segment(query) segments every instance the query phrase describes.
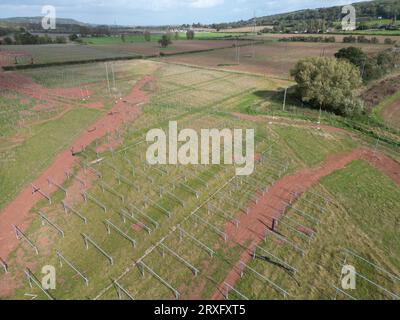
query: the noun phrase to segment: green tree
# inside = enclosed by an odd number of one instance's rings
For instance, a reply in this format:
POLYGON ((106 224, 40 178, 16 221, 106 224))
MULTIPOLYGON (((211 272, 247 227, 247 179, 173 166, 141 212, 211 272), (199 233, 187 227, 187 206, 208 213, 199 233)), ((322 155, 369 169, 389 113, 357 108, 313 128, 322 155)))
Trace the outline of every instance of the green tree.
POLYGON ((356 89, 360 87, 362 82, 359 70, 352 64, 348 61, 325 57, 319 57, 315 58, 309 58, 299 61, 291 73, 294 77, 297 83, 297 91, 303 101, 309 103, 315 107, 338 114, 349 116, 360 113, 363 108, 362 103, 356 98, 355 93, 356 89))
POLYGON ((53 43, 53 41, 51 37, 49 35, 45 34, 44 36, 40 37, 37 38, 37 44, 49 44, 53 43))
POLYGON ((159 45, 160 44, 162 48, 165 48, 172 43, 170 36, 166 34, 165 33, 159 41, 159 45))
POLYGON ((77 41, 78 39, 78 35, 77 34, 73 34, 69 36, 69 40, 72 41, 77 41))
POLYGON ((144 34, 145 41, 149 42, 150 40, 151 42, 151 35, 149 31, 145 31, 144 34))
POLYGON ((9 45, 13 44, 13 40, 9 37, 5 37, 4 40, 4 44, 9 45))
POLYGON ((186 32, 186 36, 188 40, 193 40, 195 38, 195 34, 194 30, 189 30, 186 32))
POLYGON ((396 52, 391 50, 387 50, 382 52, 381 52, 376 56, 376 60, 378 65, 384 72, 384 73, 388 73, 397 68, 400 64, 400 55, 396 52))
POLYGON ((379 65, 376 57, 371 57, 373 58, 367 58, 365 65, 362 66, 361 71, 362 77, 365 82, 367 82, 373 80, 378 79, 385 75, 386 71, 383 67, 379 65))
POLYGON ((56 43, 59 44, 63 44, 67 43, 67 39, 65 37, 61 36, 57 36, 55 40, 56 43))
POLYGON ((343 48, 338 51, 334 56, 338 59, 343 59, 347 60, 359 68, 363 66, 363 65, 367 59, 367 55, 365 54, 361 48, 353 47, 346 47, 348 48, 343 48))
POLYGON ((380 43, 379 39, 377 37, 373 37, 372 39, 371 37, 371 43, 376 44, 380 43))

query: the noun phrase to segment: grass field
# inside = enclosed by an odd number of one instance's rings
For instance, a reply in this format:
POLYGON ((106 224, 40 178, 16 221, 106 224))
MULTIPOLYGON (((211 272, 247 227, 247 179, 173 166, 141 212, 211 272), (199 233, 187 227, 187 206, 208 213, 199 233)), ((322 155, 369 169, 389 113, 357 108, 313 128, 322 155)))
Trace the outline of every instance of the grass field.
POLYGON ((94 121, 100 115, 99 111, 79 108, 67 113, 60 119, 41 125, 34 126, 31 131, 29 138, 25 139, 23 143, 15 147, 12 152, 14 156, 13 160, 4 162, 1 167, 1 180, 2 198, 0 204, 1 207, 11 200, 24 185, 35 178, 42 170, 48 166, 59 152, 68 148, 73 139, 94 121), (28 153, 30 158, 25 157, 28 153))
MULTIPOLYGON (((154 79, 143 88, 151 100, 140 107, 143 112, 134 123, 126 123, 117 131, 98 139, 77 155, 82 164, 74 166, 74 173, 63 184, 68 196, 61 189, 52 196, 52 203, 42 200, 29 212, 33 222, 24 232, 38 248, 38 256, 23 240, 7 259, 10 274, 0 273, 1 299, 24 299, 26 293, 47 299, 38 287, 29 288, 24 276, 24 269, 28 267, 39 280, 43 265, 54 265, 57 271, 57 288, 50 293, 57 299, 118 299, 114 280, 136 299, 174 299, 178 293, 182 299, 211 298, 252 245, 249 240, 243 244, 224 238, 238 219, 246 220, 245 210, 255 205, 255 196, 274 186, 281 178, 303 170, 317 170, 333 155, 346 154, 361 146, 373 148, 376 143, 344 131, 313 128, 319 113, 310 109, 306 115, 314 122, 290 121, 300 117, 289 99, 286 111, 282 111, 281 89, 293 85, 287 78, 289 70, 299 58, 308 56, 333 55, 343 44, 309 44, 269 42, 255 47, 255 58, 250 47, 241 48, 241 66, 234 66, 235 48, 152 60, 125 61, 94 64, 44 68, 20 71, 20 75, 31 78, 46 90, 77 88, 90 92, 90 98, 67 101, 72 109, 56 119, 33 108, 43 102, 12 91, 0 97, 1 148, 11 152, 0 165, 1 208, 47 167, 61 150, 67 150, 73 139, 86 130, 100 117, 107 116, 109 108, 129 93, 134 85, 146 75, 154 79), (148 166, 145 159, 147 144, 143 139, 150 128, 166 128, 170 120, 176 120, 180 129, 192 128, 199 132, 202 128, 255 128, 256 155, 264 155, 263 161, 257 162, 254 174, 248 179, 237 178, 233 166, 148 166), (280 115, 276 121, 252 121, 233 116, 234 112, 257 115, 280 115), (16 129, 21 113, 31 112, 44 123, 30 123, 24 128, 16 129), (56 249, 89 280, 89 285, 64 262, 61 268, 56 253, 56 249), (39 210, 65 233, 63 238, 50 224, 41 224, 39 210), (98 151, 98 147, 107 146, 110 141, 119 141, 115 146, 98 151), (66 201, 72 209, 64 210, 62 201, 66 201), (9 117, 14 105, 19 113, 9 117), (85 246, 85 234, 92 242, 85 246), (108 88, 107 77, 114 88, 108 88), (16 136, 23 140, 14 144, 16 136), (95 103, 101 107, 87 108, 95 103), (262 74, 250 74, 256 69, 262 74), (187 63, 191 66, 169 62, 187 63)), ((351 298, 337 291, 345 249, 351 250, 395 275, 400 272, 399 231, 399 188, 394 182, 364 161, 354 161, 346 167, 324 178, 294 201, 280 221, 277 230, 281 237, 271 236, 257 248, 257 257, 247 265, 254 271, 246 273, 236 282, 229 298, 281 299, 283 292, 265 281, 265 277, 287 291, 289 299, 340 299, 351 298)), ((346 262, 354 265, 359 273, 396 293, 400 286, 378 272, 348 253, 346 262)), ((122 54, 137 47, 149 52, 157 47, 156 43, 106 43, 99 39, 97 44, 78 47, 122 54)), ((231 40, 177 41, 164 52, 233 45, 231 40)), ((350 295, 360 299, 389 299, 387 294, 359 280, 357 290, 350 295)), ((368 45, 365 49, 372 53, 385 47, 368 45)), ((51 59, 37 50, 42 59, 51 59)), ((323 114, 324 122, 330 116, 323 114)))
POLYGON ((346 139, 337 134, 333 135, 326 133, 319 133, 289 126, 283 126, 276 129, 281 138, 289 147, 296 156, 299 159, 304 163, 306 167, 312 167, 323 163, 326 159, 328 155, 342 153, 352 149, 357 145, 353 141, 346 139))
POLYGON ((400 129, 400 116, 399 111, 400 91, 399 91, 392 95, 387 97, 374 108, 373 111, 374 116, 385 121, 389 125, 395 128, 400 129))
MULTIPOLYGON (((363 21, 362 24, 371 27, 371 26, 380 25, 393 25, 393 20, 391 19, 370 19, 372 20, 363 21)), ((400 25, 400 22, 398 21, 397 20, 396 25, 400 25)))
MULTIPOLYGON (((296 203, 293 210, 289 210, 279 229, 280 233, 307 251, 307 254, 303 257, 290 247, 280 244, 271 237, 260 247, 288 264, 298 272, 285 269, 285 265, 269 263, 261 259, 253 260, 250 266, 271 279, 277 281, 296 299, 349 299, 350 297, 335 288, 341 288, 341 275, 342 265, 346 263, 354 266, 360 275, 357 279, 356 289, 346 293, 357 299, 390 299, 394 297, 388 292, 399 293, 399 282, 390 278, 381 268, 393 274, 399 274, 400 263, 397 243, 399 235, 398 229, 399 219, 398 186, 364 161, 355 161, 345 169, 336 172, 322 180, 320 185, 315 187, 300 198, 296 203), (315 236, 311 241, 289 228, 297 225, 301 225, 316 231, 315 236), (298 212, 305 212, 315 219, 321 220, 318 225, 312 220, 300 216, 298 212), (361 276, 383 286, 386 289, 381 289, 370 283, 361 276), (318 195, 335 200, 329 204, 318 195), (346 251, 346 249, 368 261, 363 260, 346 251), (374 268, 369 262, 378 266, 374 268)), ((266 290, 262 283, 248 272, 235 288, 241 292, 247 292, 250 299, 268 299, 280 297, 272 289, 266 290)), ((266 253, 261 250, 257 251, 261 256, 266 253)))
MULTIPOLYGON (((125 37, 125 41, 120 37, 112 37, 114 36, 106 37, 102 37, 82 38, 83 43, 95 45, 117 44, 136 43, 145 43, 146 41, 144 35, 129 35, 125 37)), ((206 40, 218 38, 227 38, 239 36, 243 34, 224 32, 195 32, 195 40, 206 40)), ((179 32, 177 39, 174 32, 172 35, 172 40, 187 40, 186 33, 179 32)), ((162 33, 158 34, 151 34, 150 42, 158 42, 162 37, 162 33)))
MULTIPOLYGON (((41 227, 37 219, 28 233, 34 242, 40 244, 40 256, 36 259, 39 265, 44 263, 57 264, 52 248, 56 248, 82 269, 92 282, 87 289, 79 278, 71 281, 73 274, 64 268, 60 272, 60 284, 54 294, 57 298, 76 298, 82 296, 96 297, 102 287, 107 287, 110 278, 117 278, 130 265, 130 270, 118 282, 137 299, 154 298, 166 299, 173 298, 173 293, 148 274, 142 280, 137 268, 132 268, 132 263, 141 257, 150 246, 165 237, 164 245, 173 249, 207 275, 194 279, 189 269, 175 258, 167 253, 163 264, 158 263, 162 256, 160 250, 153 250, 143 261, 179 291, 184 299, 196 294, 206 298, 211 296, 216 290, 215 284, 223 280, 232 263, 237 260, 241 249, 230 243, 226 246, 220 236, 209 227, 198 221, 193 212, 222 231, 228 219, 218 215, 207 216, 205 208, 195 210, 202 203, 231 177, 231 170, 222 170, 218 167, 199 169, 160 167, 154 171, 143 166, 143 147, 128 149, 126 155, 120 153, 95 168, 103 173, 104 177, 88 190, 89 194, 107 206, 107 213, 101 212, 101 208, 91 202, 77 204, 73 207, 87 217, 89 222, 86 226, 77 218, 67 218, 59 204, 62 198, 59 193, 53 206, 44 205, 41 209, 65 231, 66 238, 60 239, 49 227, 41 227), (183 243, 179 239, 179 233, 168 231, 178 224, 217 253, 212 260, 206 252, 187 239, 183 243), (146 229, 137 227, 133 219, 125 225, 118 215, 122 208, 129 208, 128 204, 133 204, 146 215, 137 214, 132 215, 146 225, 146 229), (81 233, 87 234, 107 252, 111 254, 115 262, 112 266, 93 248, 86 252, 82 241, 81 233), (125 232, 136 240, 139 245, 134 250, 129 242, 124 240, 113 231, 108 237, 103 222, 106 218, 110 220, 125 232), (125 177, 130 177, 141 190, 140 194, 124 183, 120 185, 116 182, 113 172, 108 165, 110 161, 125 177), (99 184, 104 182, 125 197, 123 204, 112 192, 102 192, 99 184), (187 189, 180 187, 179 181, 186 181, 187 185, 199 192, 201 196, 198 200, 187 189), (153 205, 146 206, 143 202, 143 192, 162 209, 153 205), (181 207, 178 202, 165 193, 170 188, 172 194, 185 202, 185 208, 181 207), (135 176, 131 177, 130 168, 125 158, 130 158, 135 167, 135 176), (165 187, 165 191, 160 199, 156 185, 165 187), (156 221, 161 225, 157 229, 152 221, 156 221), (164 210, 171 212, 171 218, 168 218, 164 210), (192 176, 186 180, 182 176, 187 177, 190 171, 192 176), (208 188, 204 186, 204 181, 208 181, 208 188), (173 181, 175 188, 168 187, 173 181), (153 230, 151 234, 147 234, 147 229, 153 230), (55 245, 43 245, 50 242, 55 245), (211 277, 215 281, 206 281, 211 277)), ((192 128, 200 128, 206 123, 211 127, 221 121, 239 127, 239 122, 232 123, 229 118, 200 115, 186 117, 182 123, 191 123, 192 128)), ((267 163, 258 167, 254 179, 277 179, 277 166, 270 167, 267 163)), ((239 190, 232 182, 223 193, 230 194, 236 201, 245 205, 249 200, 242 186, 239 190)), ((233 206, 221 195, 213 200, 213 204, 235 215, 239 207, 233 206)), ((282 144, 276 144, 273 150, 274 159, 278 161, 293 153, 291 149, 282 144)), ((261 151, 269 146, 271 139, 261 126, 258 132, 259 142, 256 150, 261 151)), ((27 247, 22 246, 15 254, 16 261, 28 261, 33 258, 27 247)), ((115 298, 115 292, 111 288, 99 297, 105 299, 115 298)), ((293 169, 301 160, 293 156, 290 163, 293 169)), ((93 156, 90 151, 85 155, 86 161, 90 161, 93 156)), ((26 290, 25 285, 16 295, 23 294, 26 290)), ((326 138, 320 136, 321 142, 326 138)), ((126 140, 126 145, 132 144, 126 140)))

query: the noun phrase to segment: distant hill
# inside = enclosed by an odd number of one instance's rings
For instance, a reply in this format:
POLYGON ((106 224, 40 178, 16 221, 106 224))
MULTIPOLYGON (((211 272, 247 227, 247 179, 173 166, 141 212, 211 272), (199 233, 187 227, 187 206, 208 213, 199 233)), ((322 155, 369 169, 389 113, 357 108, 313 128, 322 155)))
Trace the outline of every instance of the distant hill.
MULTIPOLYGON (((42 22, 43 17, 37 16, 39 17, 18 17, 4 18, 0 19, 0 36, 9 33, 13 33, 12 30, 18 30, 19 28, 23 28, 33 33, 43 33, 42 22)), ((65 18, 57 18, 56 23, 56 30, 47 30, 46 33, 52 34, 68 33, 66 34, 79 33, 83 33, 82 29, 89 29, 96 28, 97 26, 81 22, 73 19, 65 18)))
MULTIPOLYGON (((19 26, 22 25, 41 24, 43 17, 12 17, 10 18, 0 18, 0 23, 6 24, 17 25, 19 26)), ((57 24, 64 25, 89 26, 90 25, 73 19, 63 18, 57 18, 57 24)))
MULTIPOLYGON (((211 25, 211 27, 219 29, 234 28, 254 25, 255 21, 257 25, 278 25, 291 26, 295 24, 310 22, 312 20, 322 20, 329 26, 333 26, 335 22, 340 21, 342 16, 341 10, 344 5, 331 7, 315 9, 308 9, 274 15, 259 17, 254 21, 254 19, 238 21, 229 23, 215 24, 211 25)), ((356 9, 357 14, 357 18, 359 22, 372 20, 380 18, 383 19, 392 19, 400 14, 400 0, 375 0, 373 1, 366 1, 353 4, 356 9)))

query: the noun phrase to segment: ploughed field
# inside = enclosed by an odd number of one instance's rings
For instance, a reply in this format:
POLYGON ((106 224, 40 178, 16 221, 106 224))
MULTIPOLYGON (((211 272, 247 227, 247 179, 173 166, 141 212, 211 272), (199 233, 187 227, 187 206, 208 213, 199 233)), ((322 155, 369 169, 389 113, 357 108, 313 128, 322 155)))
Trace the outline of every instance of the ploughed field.
MULTIPOLYGON (((160 59, 167 61, 197 65, 230 70, 234 70, 281 77, 288 78, 291 70, 299 59, 308 57, 327 56, 331 57, 342 48, 356 45, 352 44, 332 43, 330 44, 324 43, 284 42, 268 41, 263 44, 259 44, 242 47, 239 51, 235 48, 231 48, 209 52, 196 53, 187 55, 179 55, 160 59)), ((383 44, 356 44, 357 47, 361 47, 365 52, 371 54, 379 52, 391 47, 383 44)))
MULTIPOLYGON (((113 43, 101 42, 95 45, 89 44, 62 44, 40 45, 23 45, 1 46, 0 57, 0 66, 8 66, 52 63, 59 62, 80 61, 102 59, 131 58, 141 56, 157 56, 163 53, 168 54, 183 52, 205 50, 215 49, 220 48, 231 47, 237 42, 234 40, 173 40, 172 44, 166 48, 161 48, 157 42, 141 42, 125 43, 121 42, 113 43)), ((249 42, 242 40, 238 43, 245 44, 249 42)))

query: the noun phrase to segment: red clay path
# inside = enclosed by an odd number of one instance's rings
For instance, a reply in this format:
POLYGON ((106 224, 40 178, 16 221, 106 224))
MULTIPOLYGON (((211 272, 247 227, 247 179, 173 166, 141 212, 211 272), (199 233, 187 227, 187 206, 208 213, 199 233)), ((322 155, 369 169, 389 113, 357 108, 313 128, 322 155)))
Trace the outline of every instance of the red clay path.
MULTIPOLYGON (((144 103, 148 102, 149 97, 142 89, 145 84, 152 81, 152 77, 148 76, 139 81, 135 86, 127 97, 117 103, 108 113, 100 119, 92 126, 92 130, 87 130, 71 145, 77 152, 95 140, 104 136, 109 132, 112 132, 119 128, 121 124, 127 121, 133 121, 141 114, 140 105, 144 103)), ((39 201, 44 198, 38 193, 32 194, 32 188, 28 186, 20 192, 18 196, 0 213, 0 257, 6 260, 11 252, 19 245, 11 226, 13 224, 17 225, 20 229, 25 230, 30 224, 34 216, 29 214, 30 209, 39 201)), ((70 149, 68 149, 59 154, 49 168, 43 172, 39 178, 32 182, 36 186, 40 188, 44 193, 50 194, 56 191, 57 189, 48 185, 47 179, 50 177, 59 184, 64 184, 66 177, 64 172, 72 169, 77 162, 77 158, 72 155, 70 149)))
MULTIPOLYGON (((283 201, 289 203, 292 199, 292 193, 296 193, 300 195, 308 189, 320 181, 320 179, 338 170, 342 169, 354 160, 364 159, 391 178, 400 186, 400 164, 388 157, 381 154, 377 154, 370 150, 366 149, 356 149, 350 153, 331 156, 322 166, 316 169, 307 169, 301 170, 293 175, 284 177, 275 183, 268 191, 265 195, 260 198, 258 204, 251 205, 249 214, 240 216, 240 224, 238 229, 230 223, 226 223, 225 231, 228 235, 228 239, 234 243, 245 246, 247 242, 251 244, 247 246, 248 250, 244 251, 240 258, 241 261, 247 264, 251 259, 251 254, 256 246, 260 244, 264 239, 265 230, 266 226, 272 227, 272 220, 280 217, 286 209, 286 205, 283 201)), ((224 299, 225 286, 225 282, 234 287, 236 282, 240 277, 241 266, 239 262, 228 274, 224 280, 220 285, 212 297, 213 300, 219 300, 224 299)))

